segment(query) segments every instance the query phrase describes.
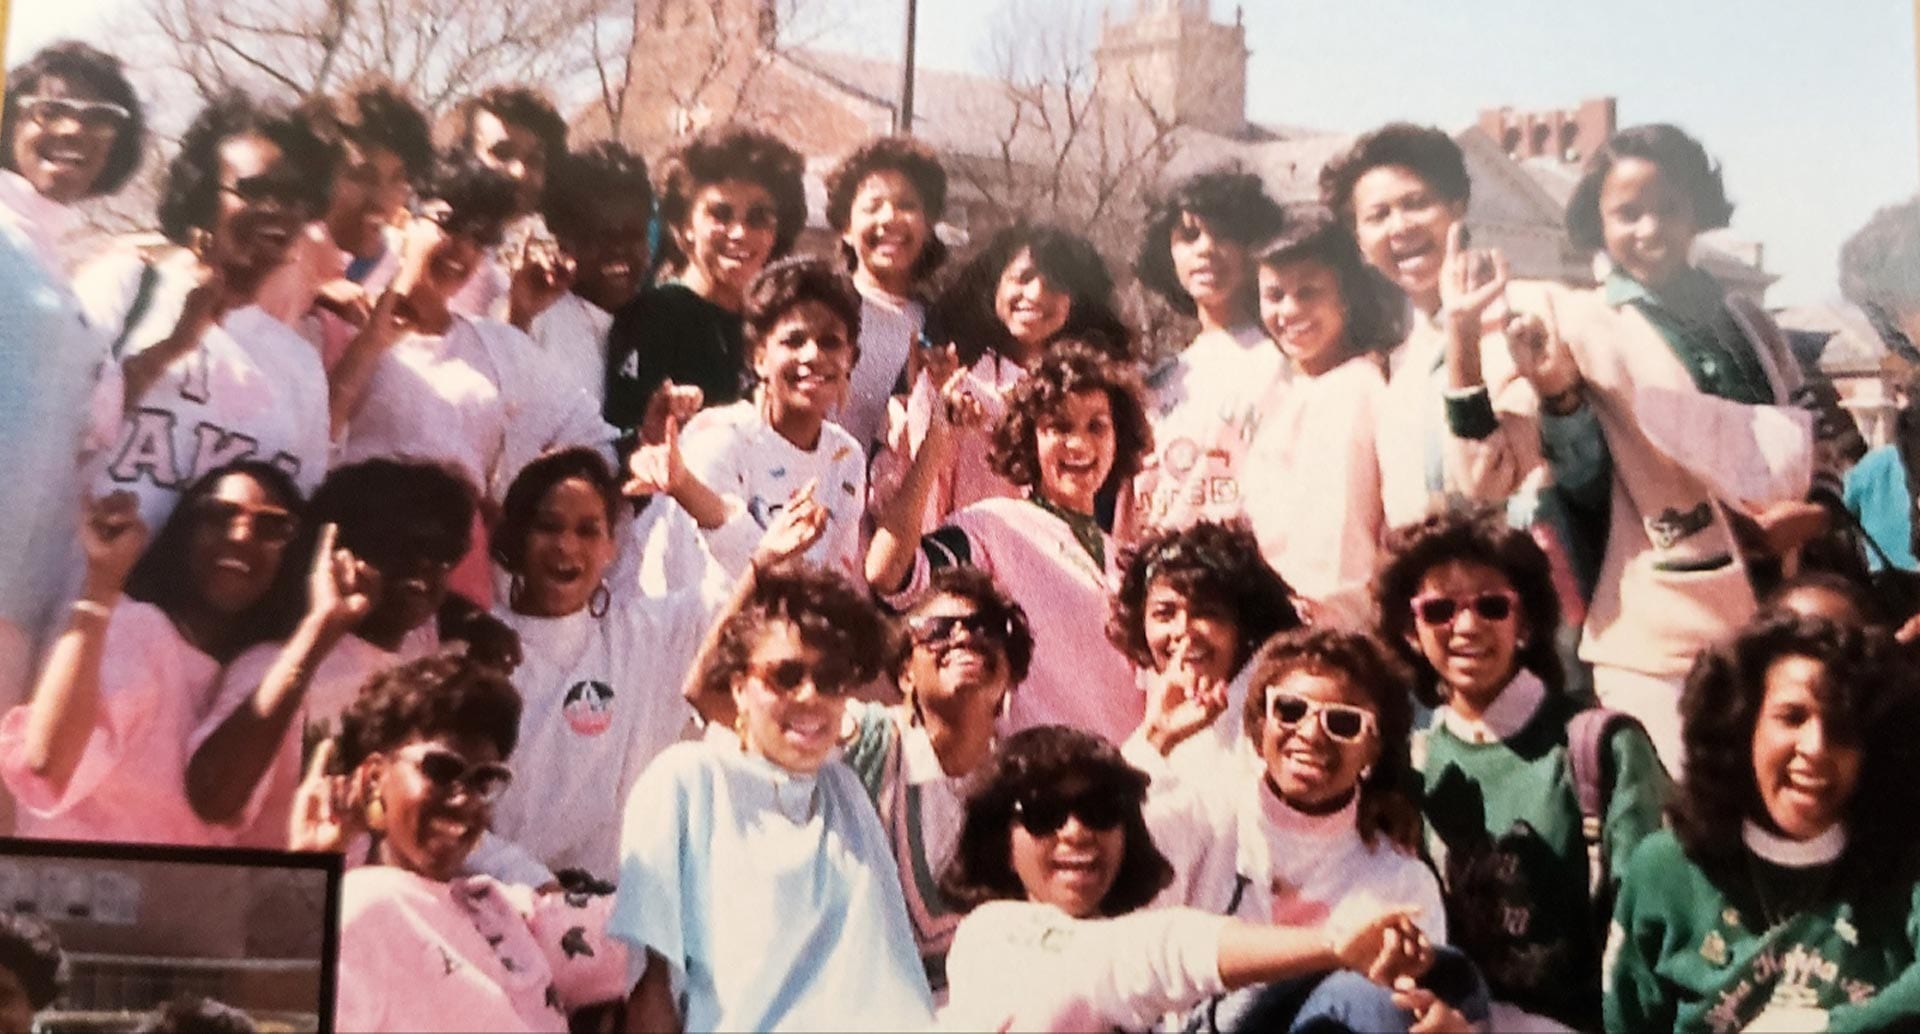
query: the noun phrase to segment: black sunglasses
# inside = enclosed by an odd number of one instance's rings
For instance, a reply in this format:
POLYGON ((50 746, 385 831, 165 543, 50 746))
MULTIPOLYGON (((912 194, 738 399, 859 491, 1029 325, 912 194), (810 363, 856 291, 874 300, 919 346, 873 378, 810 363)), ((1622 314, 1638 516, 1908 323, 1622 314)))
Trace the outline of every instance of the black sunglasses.
POLYGON ((471 764, 460 754, 440 747, 418 751, 402 752, 399 756, 407 760, 443 794, 449 793, 457 786, 482 802, 490 805, 497 802, 511 784, 512 774, 507 765, 497 762, 471 764))
POLYGON ((1076 817, 1088 829, 1104 832, 1116 829, 1124 823, 1136 805, 1122 794, 1111 789, 1090 789, 1069 796, 1037 795, 1015 802, 1012 815, 1028 833, 1037 837, 1052 836, 1064 825, 1069 815, 1076 817))
POLYGON ((1450 624, 1463 608, 1469 608, 1482 619, 1496 622, 1508 620, 1513 614, 1518 601, 1517 593, 1507 591, 1503 592, 1485 592, 1469 597, 1452 597, 1440 595, 1426 595, 1414 598, 1411 602, 1413 613, 1423 623, 1436 626, 1450 624))
POLYGON ((811 683, 820 696, 841 696, 850 691, 854 680, 852 670, 844 665, 824 663, 814 666, 796 657, 770 664, 749 665, 749 673, 781 695, 793 695, 804 685, 811 683))
POLYGON ((921 615, 908 619, 907 628, 916 645, 933 646, 949 643, 962 628, 973 637, 1004 645, 1012 638, 1011 621, 1005 618, 995 619, 979 612, 958 615, 921 615))
POLYGON ((312 209, 312 198, 307 184, 297 176, 277 173, 269 173, 239 179, 233 184, 220 184, 220 190, 233 195, 248 205, 275 204, 283 208, 304 213, 312 209))

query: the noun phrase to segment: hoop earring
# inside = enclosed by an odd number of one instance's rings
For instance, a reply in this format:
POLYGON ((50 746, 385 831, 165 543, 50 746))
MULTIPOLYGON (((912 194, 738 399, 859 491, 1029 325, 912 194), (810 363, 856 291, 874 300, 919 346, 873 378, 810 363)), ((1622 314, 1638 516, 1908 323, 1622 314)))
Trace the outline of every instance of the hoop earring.
POLYGON ((1367 765, 1362 768, 1359 773, 1359 781, 1364 782, 1371 777, 1373 770, 1373 765, 1367 765))
POLYGON ((605 616, 610 609, 611 601, 611 593, 608 585, 603 579, 590 596, 588 606, 590 617, 599 618, 605 616))
POLYGON ((377 834, 385 831, 386 825, 386 819, 383 800, 379 795, 373 795, 367 802, 364 808, 364 816, 369 831, 377 834))
POLYGON ((517 574, 510 575, 508 590, 508 601, 510 609, 518 611, 524 601, 525 582, 521 575, 517 574))
POLYGON ((747 753, 747 741, 744 712, 737 711, 733 726, 733 731, 739 740, 741 753, 747 753))

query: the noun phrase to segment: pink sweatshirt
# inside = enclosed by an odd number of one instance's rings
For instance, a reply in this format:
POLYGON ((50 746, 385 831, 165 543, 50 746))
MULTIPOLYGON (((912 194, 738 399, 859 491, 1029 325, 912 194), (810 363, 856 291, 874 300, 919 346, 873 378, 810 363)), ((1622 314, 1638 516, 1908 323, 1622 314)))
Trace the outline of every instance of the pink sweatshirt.
MULTIPOLYGON (((1027 375, 1022 365, 989 352, 969 369, 965 388, 981 402, 987 423, 978 431, 956 433, 951 466, 940 472, 929 499, 922 527, 936 527, 954 513, 986 498, 1018 498, 1024 493, 994 470, 989 459, 991 430, 1005 414, 1004 394, 1027 375)), ((904 404, 897 397, 890 406, 885 436, 872 459, 870 512, 878 515, 899 488, 925 436, 933 406, 940 397, 924 372, 917 378, 904 404)))

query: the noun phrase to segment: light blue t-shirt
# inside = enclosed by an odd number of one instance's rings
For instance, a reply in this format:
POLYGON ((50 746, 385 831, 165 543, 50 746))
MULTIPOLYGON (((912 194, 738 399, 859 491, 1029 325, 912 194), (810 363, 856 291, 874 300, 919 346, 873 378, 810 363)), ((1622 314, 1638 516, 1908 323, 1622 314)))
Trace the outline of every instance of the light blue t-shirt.
MULTIPOLYGON (((1914 495, 1897 447, 1890 444, 1870 450, 1846 475, 1844 486, 1844 504, 1860 521, 1865 530, 1896 567, 1907 571, 1920 570, 1920 558, 1916 558, 1912 547, 1914 495)), ((1871 569, 1879 571, 1884 565, 1878 553, 1869 547, 1867 554, 1871 569)))

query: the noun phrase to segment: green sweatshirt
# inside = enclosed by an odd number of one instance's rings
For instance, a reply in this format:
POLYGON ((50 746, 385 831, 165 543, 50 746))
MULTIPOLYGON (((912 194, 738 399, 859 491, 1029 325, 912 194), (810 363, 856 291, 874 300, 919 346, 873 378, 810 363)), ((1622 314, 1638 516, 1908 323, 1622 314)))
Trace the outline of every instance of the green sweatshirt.
POLYGON ((1920 894, 1913 885, 1869 893, 1856 902, 1835 901, 1834 889, 1819 893, 1832 876, 1832 866, 1790 869, 1749 856, 1750 866, 1732 886, 1718 885, 1688 859, 1670 832, 1650 836, 1634 856, 1623 883, 1608 944, 1603 1000, 1606 1025, 1609 1030, 1735 1031, 1748 1029, 1848 1031, 1907 1027, 1920 1015, 1920 968, 1914 965, 1920 940, 1920 894), (1811 896, 1816 900, 1769 928, 1764 904, 1811 896))
MULTIPOLYGON (((1425 734, 1423 811, 1428 849, 1442 878, 1452 941, 1481 968, 1495 998, 1583 1029, 1598 1026, 1601 945, 1607 908, 1589 901, 1587 857, 1567 748, 1567 724, 1580 705, 1548 692, 1531 717, 1506 739, 1483 743, 1466 742, 1440 719, 1425 734)), ((1603 826, 1603 847, 1615 876, 1638 843, 1658 827, 1669 783, 1650 741, 1636 726, 1616 730, 1605 747, 1613 778, 1603 826)))

